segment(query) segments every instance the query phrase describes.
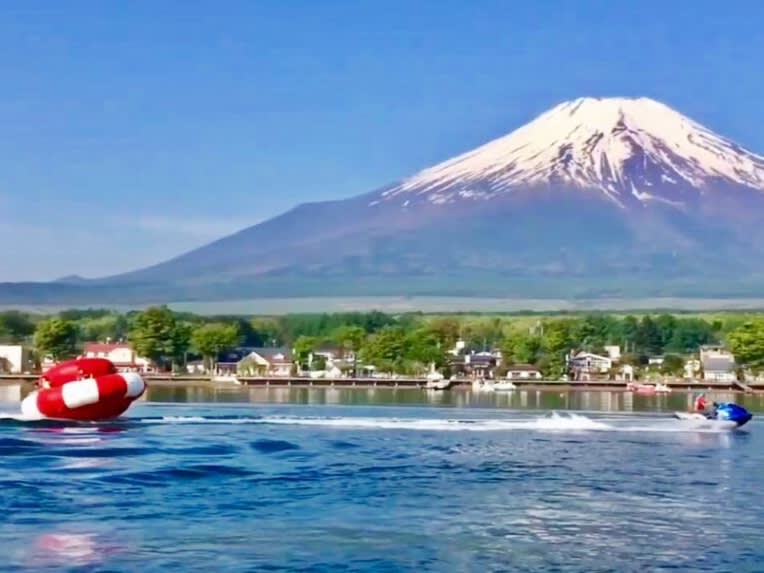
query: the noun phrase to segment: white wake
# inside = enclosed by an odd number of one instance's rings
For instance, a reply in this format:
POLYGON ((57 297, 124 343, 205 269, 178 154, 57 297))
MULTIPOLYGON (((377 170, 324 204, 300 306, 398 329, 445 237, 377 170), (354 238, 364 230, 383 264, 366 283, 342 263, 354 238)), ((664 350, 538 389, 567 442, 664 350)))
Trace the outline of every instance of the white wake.
POLYGON ((373 430, 390 430, 468 432, 535 431, 552 432, 675 432, 715 433, 729 431, 727 427, 700 427, 669 417, 620 416, 599 420, 581 414, 552 412, 546 415, 531 417, 470 419, 466 418, 441 419, 427 418, 369 417, 274 416, 223 418, 196 416, 171 416, 145 421, 151 423, 184 424, 250 424, 323 427, 342 429, 373 430))

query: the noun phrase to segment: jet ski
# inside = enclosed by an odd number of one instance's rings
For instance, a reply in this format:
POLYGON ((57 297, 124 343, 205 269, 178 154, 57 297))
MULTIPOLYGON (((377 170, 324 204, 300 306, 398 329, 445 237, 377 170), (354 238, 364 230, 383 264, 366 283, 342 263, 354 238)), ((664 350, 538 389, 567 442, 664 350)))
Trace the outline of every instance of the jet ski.
POLYGON ((715 405, 715 409, 708 413, 699 413, 675 412, 674 417, 693 425, 693 427, 701 428, 722 429, 733 429, 741 427, 747 423, 752 418, 752 414, 743 407, 733 403, 719 403, 715 405))

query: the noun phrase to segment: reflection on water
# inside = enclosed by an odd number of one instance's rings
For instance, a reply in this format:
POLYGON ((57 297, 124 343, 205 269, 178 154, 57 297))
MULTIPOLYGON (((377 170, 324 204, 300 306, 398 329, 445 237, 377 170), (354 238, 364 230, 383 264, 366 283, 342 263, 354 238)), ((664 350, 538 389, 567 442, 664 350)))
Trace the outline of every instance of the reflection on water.
MULTIPOLYGON (((531 389, 499 392, 474 392, 469 387, 452 389, 447 391, 400 388, 275 387, 218 386, 201 385, 151 385, 139 401, 167 403, 264 403, 322 405, 428 405, 446 407, 504 408, 536 410, 571 410, 625 412, 655 412, 686 411, 692 408, 695 393, 673 391, 669 394, 642 395, 624 391, 531 389)), ((747 395, 723 391, 707 393, 711 400, 737 402, 752 411, 764 411, 764 395, 747 395)), ((33 387, 27 384, 0 385, 0 403, 18 403, 33 387)))
POLYGON ((21 384, 13 384, 11 385, 0 385, 0 403, 5 402, 20 402, 22 398, 21 384))
MULTIPOLYGON (((507 392, 474 392, 470 389, 456 389, 445 391, 398 388, 372 388, 368 389, 325 387, 254 387, 232 388, 192 387, 169 387, 153 386, 147 391, 146 398, 148 402, 236 402, 329 405, 429 405, 447 407, 503 408, 522 409, 610 411, 614 412, 643 411, 686 411, 692 407, 694 394, 675 392, 668 394, 649 396, 622 391, 573 390, 567 391, 543 390, 518 390, 507 392)), ((747 395, 724 392, 709 395, 714 401, 734 401, 753 411, 764 411, 764 395, 747 395)))
MULTIPOLYGON (((0 502, 5 510, 0 528, 1 571, 139 571, 143 573, 231 571, 466 571, 554 571, 580 573, 599 571, 657 571, 726 572, 763 571, 761 491, 764 486, 764 439, 757 419, 744 432, 699 433, 651 415, 586 415, 559 420, 543 412, 455 411, 448 407, 579 408, 647 410, 683 406, 687 396, 634 396, 621 392, 560 392, 528 390, 493 395, 463 390, 440 392, 396 389, 155 387, 146 398, 156 404, 136 407, 127 422, 89 425, 0 423, 0 502), (242 408, 222 402, 258 402, 258 407, 242 408), (433 404, 430 408, 399 407, 406 404, 433 404), (356 408, 320 405, 357 403, 356 408), (367 408, 368 403, 400 406, 367 408)), ((760 405, 760 397, 737 397, 760 405)))

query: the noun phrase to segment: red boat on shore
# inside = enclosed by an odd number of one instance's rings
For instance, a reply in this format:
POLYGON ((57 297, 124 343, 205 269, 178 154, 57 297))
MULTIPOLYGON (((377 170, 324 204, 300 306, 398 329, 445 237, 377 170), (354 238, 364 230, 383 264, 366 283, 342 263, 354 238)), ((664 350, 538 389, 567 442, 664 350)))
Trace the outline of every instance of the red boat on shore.
POLYGON ((627 384, 627 390, 630 391, 641 394, 646 394, 667 393, 672 391, 667 385, 658 383, 656 384, 646 384, 631 382, 627 384))

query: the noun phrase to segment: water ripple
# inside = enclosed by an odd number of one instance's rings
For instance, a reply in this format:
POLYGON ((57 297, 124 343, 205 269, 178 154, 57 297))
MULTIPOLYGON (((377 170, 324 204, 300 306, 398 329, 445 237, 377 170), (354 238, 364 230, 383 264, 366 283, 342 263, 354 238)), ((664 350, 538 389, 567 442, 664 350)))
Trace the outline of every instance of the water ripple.
POLYGON ((0 526, 1 571, 254 571, 556 571, 589 573, 597 571, 764 571, 760 537, 764 521, 758 502, 764 481, 764 424, 753 424, 748 434, 722 435, 667 431, 664 421, 650 434, 649 421, 606 422, 541 420, 534 417, 465 419, 429 411, 390 414, 349 408, 329 417, 321 406, 248 415, 208 405, 198 412, 150 407, 151 418, 138 417, 102 426, 1 424, 0 433, 0 504, 5 514, 0 526), (733 527, 718 516, 731 516, 733 527))
POLYGON ((296 450, 301 449, 299 445, 283 440, 277 440, 261 439, 255 441, 250 444, 251 448, 262 453, 273 453, 292 450, 296 450))

